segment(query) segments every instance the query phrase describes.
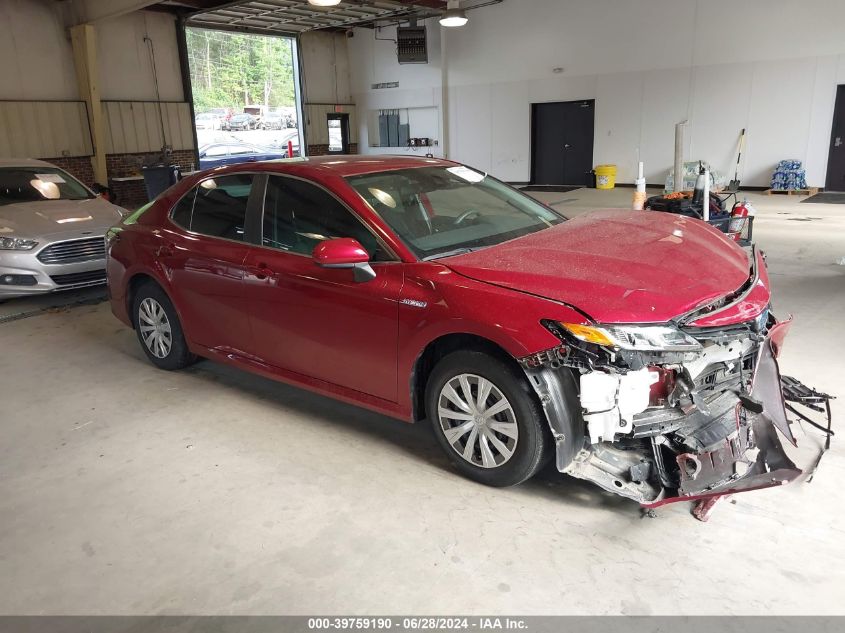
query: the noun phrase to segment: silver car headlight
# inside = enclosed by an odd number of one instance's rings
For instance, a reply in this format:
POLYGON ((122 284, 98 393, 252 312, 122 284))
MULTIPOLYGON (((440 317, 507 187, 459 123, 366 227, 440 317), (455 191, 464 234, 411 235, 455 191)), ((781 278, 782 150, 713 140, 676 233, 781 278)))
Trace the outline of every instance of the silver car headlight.
POLYGON ((674 326, 666 325, 587 325, 571 323, 559 323, 566 331, 579 340, 608 347, 616 347, 628 350, 639 351, 693 351, 701 348, 700 343, 674 326))
POLYGON ((38 241, 21 238, 0 236, 0 250, 32 250, 38 243, 38 241))

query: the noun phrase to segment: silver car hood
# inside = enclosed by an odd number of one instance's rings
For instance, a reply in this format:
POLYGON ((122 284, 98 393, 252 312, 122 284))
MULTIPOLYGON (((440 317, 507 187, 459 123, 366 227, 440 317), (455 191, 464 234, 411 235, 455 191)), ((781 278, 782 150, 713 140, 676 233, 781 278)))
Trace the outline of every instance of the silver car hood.
POLYGON ((118 207, 101 198, 93 198, 82 200, 57 200, 17 203, 0 206, 0 236, 11 236, 29 238, 45 237, 56 234, 101 235, 122 217, 118 207))

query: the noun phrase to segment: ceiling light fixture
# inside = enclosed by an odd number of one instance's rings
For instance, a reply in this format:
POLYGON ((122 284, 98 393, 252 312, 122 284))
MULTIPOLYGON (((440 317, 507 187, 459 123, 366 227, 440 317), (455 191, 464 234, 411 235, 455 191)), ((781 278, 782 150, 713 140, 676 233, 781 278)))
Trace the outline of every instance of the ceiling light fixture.
POLYGON ((341 0, 308 0, 309 4, 316 6, 324 7, 335 6, 339 4, 341 0))
POLYGON ((466 15, 466 11, 460 8, 460 0, 448 0, 446 11, 443 12, 440 19, 440 24, 445 27, 460 27, 465 25, 469 21, 466 15))

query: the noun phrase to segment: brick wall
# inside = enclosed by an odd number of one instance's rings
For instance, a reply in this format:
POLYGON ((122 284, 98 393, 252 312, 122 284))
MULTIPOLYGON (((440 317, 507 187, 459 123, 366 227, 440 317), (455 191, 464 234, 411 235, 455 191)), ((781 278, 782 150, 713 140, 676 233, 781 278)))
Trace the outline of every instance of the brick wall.
MULTIPOLYGON (((106 155, 107 168, 110 179, 139 175, 141 174, 141 166, 149 164, 157 164, 162 156, 157 152, 151 153, 113 154, 106 155)), ((170 160, 171 164, 178 164, 183 171, 188 171, 192 164, 196 169, 196 156, 194 150, 178 150, 171 153, 170 160)))
MULTIPOLYGON (((135 208, 147 202, 147 193, 142 179, 122 182, 116 182, 112 179, 141 175, 141 167, 146 164, 155 164, 160 158, 160 153, 137 153, 133 154, 106 154, 107 169, 110 181, 109 185, 117 196, 117 203, 128 208, 135 208)), ((52 163, 65 170, 90 187, 95 182, 91 157, 69 157, 43 158, 42 160, 52 163)), ((191 150, 178 150, 171 153, 170 161, 174 164, 178 164, 182 171, 188 171, 197 168, 195 151, 191 150)))
MULTIPOLYGON (((110 179, 109 187, 116 193, 117 203, 128 208, 136 208, 146 203, 148 198, 143 179, 117 182, 113 179, 134 176, 140 176, 142 165, 159 163, 161 157, 159 152, 151 153, 117 154, 110 154, 106 156, 107 168, 110 179)), ((192 150, 176 150, 170 156, 170 164, 177 164, 184 173, 197 168, 196 153, 192 150)))
MULTIPOLYGON (((318 156, 329 155, 328 145, 308 145, 308 156, 318 156)), ((358 154, 358 144, 354 143, 350 143, 349 148, 349 154, 358 154)))
POLYGON ((49 162, 66 171, 82 182, 90 187, 94 182, 94 176, 92 163, 90 157, 86 156, 82 157, 63 157, 47 158, 39 159, 49 162))

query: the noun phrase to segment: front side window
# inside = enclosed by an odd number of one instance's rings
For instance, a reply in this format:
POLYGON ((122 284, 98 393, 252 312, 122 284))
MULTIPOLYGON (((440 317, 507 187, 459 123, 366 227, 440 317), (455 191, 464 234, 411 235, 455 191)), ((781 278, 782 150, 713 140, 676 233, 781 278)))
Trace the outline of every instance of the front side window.
POLYGON ((93 194, 74 178, 62 170, 57 168, 44 166, 27 166, 25 167, 10 167, 0 168, 0 205, 19 203, 59 200, 81 200, 93 198, 93 194))
POLYGON ((565 220, 562 216, 524 194, 484 174, 464 166, 448 167, 423 167, 349 177, 348 182, 421 259, 430 259, 494 245, 548 228, 565 220))
POLYGON ((249 197, 252 189, 253 176, 248 174, 235 174, 206 179, 184 196, 174 208, 171 217, 174 222, 195 233, 244 242, 244 231, 249 197))
POLYGON ((347 237, 356 239, 368 252, 374 261, 385 261, 391 258, 384 252, 375 236, 343 205, 320 187, 304 181, 285 177, 271 176, 268 181, 264 205, 262 245, 310 256, 317 244, 328 239, 347 237))

